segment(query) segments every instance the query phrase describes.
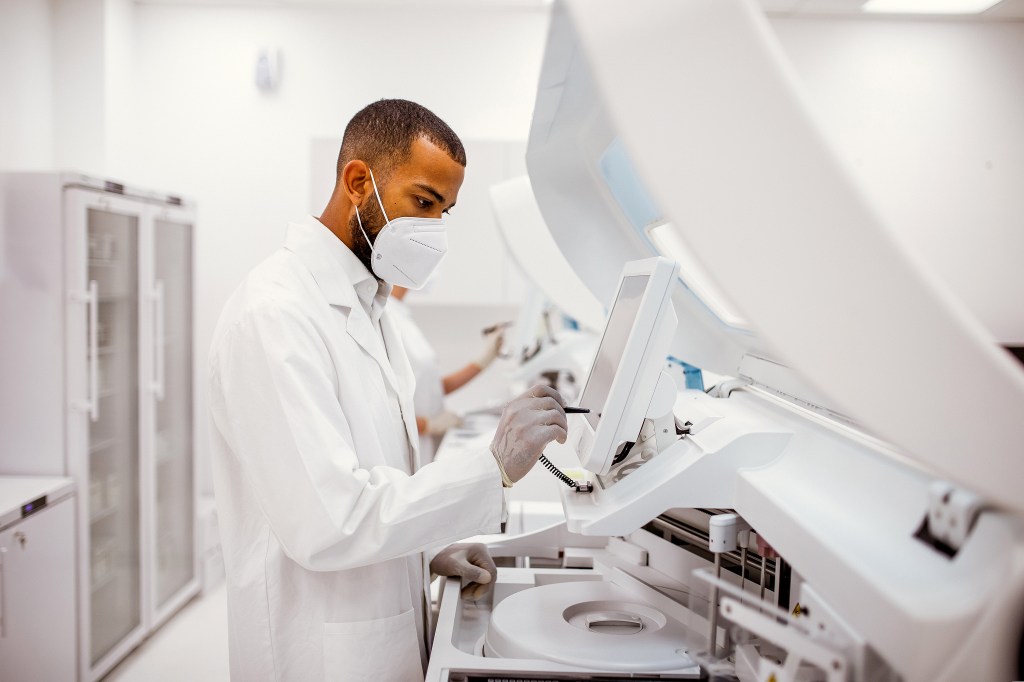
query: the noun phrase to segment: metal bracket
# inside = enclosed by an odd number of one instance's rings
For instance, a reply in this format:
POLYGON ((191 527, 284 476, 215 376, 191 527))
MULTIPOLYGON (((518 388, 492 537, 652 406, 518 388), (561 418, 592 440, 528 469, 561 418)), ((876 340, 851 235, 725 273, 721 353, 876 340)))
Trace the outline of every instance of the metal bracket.
POLYGON ((776 619, 765 615, 729 597, 723 597, 721 605, 721 612, 724 617, 744 629, 778 646, 788 652, 785 661, 781 667, 762 658, 759 668, 759 680, 766 680, 773 676, 780 682, 798 680, 798 672, 801 665, 806 662, 823 671, 828 682, 845 682, 848 678, 848 665, 844 655, 819 644, 794 628, 779 624, 776 619))
POLYGON ((827 682, 845 682, 851 678, 852 665, 846 652, 838 649, 834 643, 818 637, 796 618, 785 611, 768 606, 734 585, 713 576, 705 569, 694 570, 694 576, 722 592, 720 611, 723 618, 746 631, 786 652, 785 661, 780 665, 761 657, 755 647, 746 646, 742 652, 737 648, 737 663, 742 658, 749 669, 753 669, 758 682, 766 682, 773 678, 778 682, 797 682, 800 665, 807 663, 823 671, 827 682))

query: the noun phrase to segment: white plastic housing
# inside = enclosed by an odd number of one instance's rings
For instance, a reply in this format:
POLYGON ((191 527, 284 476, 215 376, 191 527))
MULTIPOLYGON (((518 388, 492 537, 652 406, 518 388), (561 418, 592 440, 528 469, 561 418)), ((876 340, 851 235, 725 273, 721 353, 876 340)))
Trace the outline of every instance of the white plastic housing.
POLYGON ((601 275, 652 248, 643 225, 632 225, 600 174, 605 152, 620 138, 639 179, 674 230, 673 241, 685 248, 750 329, 732 327, 717 318, 692 290, 680 287, 674 304, 681 321, 671 352, 690 363, 722 374, 747 377, 800 401, 838 411, 937 474, 1003 508, 1024 512, 1024 461, 1019 452, 1024 435, 1024 370, 893 234, 869 196, 839 160, 811 114, 795 78, 758 6, 743 0, 569 0, 555 7, 527 158, 537 197, 552 234, 581 278, 598 294, 601 275), (955 385, 950 382, 949 368, 957 368, 955 385))
POLYGON ((502 238, 512 258, 522 271, 544 294, 552 303, 587 329, 598 331, 603 328, 605 316, 602 304, 579 278, 557 246, 542 216, 532 189, 529 177, 525 175, 490 186, 491 201, 502 238))
POLYGON ((656 258, 628 263, 622 271, 616 296, 586 384, 580 396, 580 406, 591 408, 591 414, 583 415, 582 432, 576 448, 583 467, 597 474, 604 474, 609 471, 618 446, 627 441, 635 441, 648 411, 677 320, 671 305, 671 294, 678 275, 678 266, 668 259, 656 258), (638 302, 632 295, 627 303, 624 292, 636 278, 646 278, 646 285, 638 302), (635 315, 624 309, 626 305, 635 306, 635 315))

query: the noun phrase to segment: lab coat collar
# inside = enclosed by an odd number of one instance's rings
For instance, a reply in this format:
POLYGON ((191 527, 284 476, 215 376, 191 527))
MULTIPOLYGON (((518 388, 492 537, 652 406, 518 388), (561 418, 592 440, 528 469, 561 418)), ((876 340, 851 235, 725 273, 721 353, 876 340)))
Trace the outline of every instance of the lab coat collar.
POLYGON ((395 339, 387 323, 387 318, 381 319, 391 288, 388 284, 380 285, 351 250, 318 220, 310 216, 301 221, 289 224, 284 248, 298 255, 310 272, 330 305, 349 309, 346 331, 378 363, 385 378, 396 392, 401 396, 403 387, 396 376, 385 346, 394 347, 395 339), (376 322, 381 324, 381 334, 374 327, 376 322))
POLYGON ((353 293, 374 323, 379 320, 390 295, 391 284, 380 283, 351 250, 315 217, 309 216, 288 226, 285 247, 300 256, 310 270, 329 303, 350 308, 354 306, 353 293))

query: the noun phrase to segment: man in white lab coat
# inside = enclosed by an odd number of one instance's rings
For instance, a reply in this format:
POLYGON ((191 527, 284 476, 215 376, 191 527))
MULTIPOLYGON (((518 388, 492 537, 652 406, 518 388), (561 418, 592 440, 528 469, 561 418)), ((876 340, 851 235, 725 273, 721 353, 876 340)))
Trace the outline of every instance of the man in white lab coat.
POLYGON ((498 531, 504 508, 503 490, 527 473, 549 442, 566 440, 566 422, 558 394, 538 386, 507 405, 490 451, 415 468, 417 437, 413 404, 413 376, 403 346, 385 306, 392 282, 416 286, 434 267, 447 244, 438 219, 453 206, 462 183, 466 159, 461 142, 446 124, 421 106, 401 100, 381 100, 358 112, 345 130, 334 193, 322 216, 290 224, 283 247, 251 272, 225 305, 210 351, 210 378, 214 478, 227 572, 231 669, 234 680, 422 680, 429 626, 425 597, 430 572, 463 577, 471 593, 492 580, 496 570, 482 546, 446 546, 464 537, 498 531))

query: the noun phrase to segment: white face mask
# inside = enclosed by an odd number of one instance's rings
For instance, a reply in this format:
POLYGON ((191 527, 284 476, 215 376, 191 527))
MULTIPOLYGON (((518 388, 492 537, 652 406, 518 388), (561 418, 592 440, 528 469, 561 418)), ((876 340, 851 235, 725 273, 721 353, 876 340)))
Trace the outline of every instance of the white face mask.
MULTIPOLYGON (((443 219, 404 217, 389 220, 380 197, 373 175, 370 171, 375 194, 386 222, 372 243, 371 265, 374 274, 383 281, 413 290, 420 290, 434 272, 447 253, 447 232, 443 219)), ((369 243, 369 238, 363 227, 360 214, 356 206, 357 218, 360 228, 369 243)))

